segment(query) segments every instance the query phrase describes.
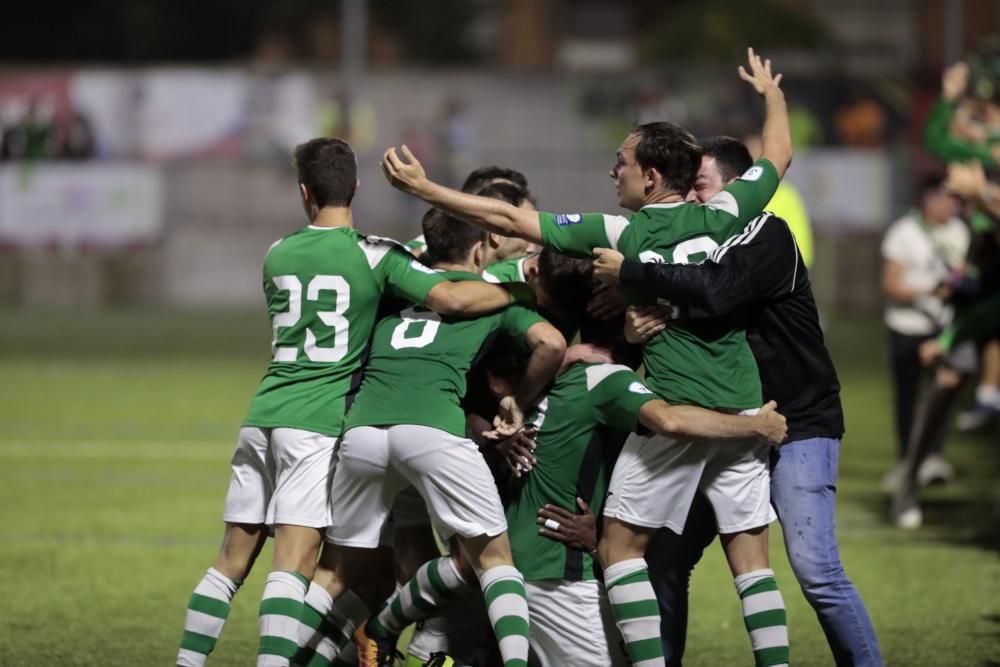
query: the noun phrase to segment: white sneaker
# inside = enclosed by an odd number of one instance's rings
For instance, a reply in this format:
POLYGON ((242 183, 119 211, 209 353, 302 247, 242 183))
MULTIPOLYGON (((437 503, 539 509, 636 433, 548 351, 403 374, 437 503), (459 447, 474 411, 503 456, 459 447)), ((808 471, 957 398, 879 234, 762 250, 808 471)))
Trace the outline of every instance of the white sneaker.
POLYGON ((918 481, 921 486, 928 486, 934 484, 943 484, 953 479, 955 475, 955 470, 953 466, 939 455, 930 455, 924 461, 919 468, 917 477, 918 481))
POLYGON ((922 525, 922 512, 919 506, 907 508, 898 514, 895 519, 897 528, 907 530, 918 530, 922 525))
POLYGON ((899 489, 903 478, 903 463, 898 463, 884 475, 880 483, 881 489, 883 493, 891 495, 896 493, 899 489))

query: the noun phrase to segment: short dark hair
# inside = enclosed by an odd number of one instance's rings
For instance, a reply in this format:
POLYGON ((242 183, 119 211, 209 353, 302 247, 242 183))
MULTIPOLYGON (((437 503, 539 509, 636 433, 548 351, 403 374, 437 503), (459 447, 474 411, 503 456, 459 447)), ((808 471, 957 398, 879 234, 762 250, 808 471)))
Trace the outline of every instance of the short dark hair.
POLYGON ((583 310, 593 294, 593 276, 592 261, 588 259, 577 259, 566 256, 544 247, 539 254, 538 271, 540 285, 552 298, 564 312, 574 314, 583 310))
POLYGON ((527 192, 522 188, 512 183, 503 182, 500 182, 489 185, 487 185, 475 191, 476 195, 497 199, 518 207, 523 203, 528 196, 527 192))
POLYGON ((921 203, 926 195, 934 191, 941 190, 944 186, 947 176, 943 170, 933 170, 923 174, 916 184, 915 193, 917 200, 921 203))
POLYGON ((357 163, 354 151, 347 142, 333 138, 316 138, 296 146, 294 153, 294 162, 297 172, 299 183, 305 185, 317 207, 349 207, 356 191, 357 175, 357 163))
POLYGON ((720 135, 705 139, 701 144, 703 156, 714 157, 723 181, 727 183, 746 172, 753 164, 753 160, 749 150, 743 142, 733 137, 720 135))
POLYGON ((522 172, 509 168, 491 165, 473 170, 466 178, 461 188, 462 192, 476 192, 486 185, 490 185, 495 181, 506 181, 515 184, 527 193, 528 187, 526 178, 522 172))
POLYGON ((438 209, 431 208, 424 215, 421 222, 428 255, 431 263, 441 262, 456 263, 461 263, 465 261, 476 242, 485 242, 487 233, 448 215, 438 209))
POLYGON ((692 135, 674 123, 664 121, 637 125, 632 132, 639 137, 635 150, 636 161, 643 170, 653 168, 660 174, 667 189, 673 193, 686 194, 694 184, 700 165, 702 152, 699 144, 692 135))
POLYGON ((613 361, 624 364, 636 370, 642 362, 642 346, 629 344, 624 337, 624 317, 618 317, 607 319, 599 319, 585 315, 581 320, 579 326, 580 342, 606 348, 611 351, 613 361))

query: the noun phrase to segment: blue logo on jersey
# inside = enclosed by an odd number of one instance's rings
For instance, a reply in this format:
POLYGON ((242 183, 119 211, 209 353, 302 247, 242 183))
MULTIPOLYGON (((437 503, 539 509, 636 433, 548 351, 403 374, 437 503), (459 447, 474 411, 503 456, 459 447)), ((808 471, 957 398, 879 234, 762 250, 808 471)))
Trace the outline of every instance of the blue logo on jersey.
POLYGON ((561 214, 556 216, 556 225, 561 226, 580 224, 582 221, 582 214, 561 214))

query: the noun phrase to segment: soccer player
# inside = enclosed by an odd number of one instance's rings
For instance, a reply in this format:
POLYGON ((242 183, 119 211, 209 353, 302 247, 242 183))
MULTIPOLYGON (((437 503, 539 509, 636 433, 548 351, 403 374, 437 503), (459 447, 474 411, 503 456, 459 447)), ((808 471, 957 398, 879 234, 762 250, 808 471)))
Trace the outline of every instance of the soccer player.
MULTIPOLYGON (((373 336, 364 382, 349 414, 332 484, 331 503, 335 509, 329 533, 335 555, 334 578, 349 588, 364 570, 370 550, 375 548, 394 497, 411 483, 424 499, 440 535, 446 540, 456 534, 464 555, 478 577, 506 667, 526 667, 528 654, 527 615, 523 578, 513 566, 501 501, 489 469, 476 444, 466 437, 466 418, 460 403, 466 391, 465 376, 489 339, 502 332, 531 350, 523 379, 514 394, 502 398, 495 425, 498 435, 512 435, 523 424, 523 412, 531 407, 560 367, 566 343, 557 330, 532 311, 517 306, 494 315, 466 321, 442 317, 426 309, 408 308, 379 322, 373 336)), ((425 236, 435 268, 443 278, 480 281, 487 234, 435 210, 425 222, 425 236)), ((363 665, 391 665, 399 630, 391 620, 423 581, 432 594, 438 585, 462 584, 457 569, 436 568, 439 559, 420 569, 405 598, 397 593, 383 612, 359 631, 359 657, 363 665)))
MULTIPOLYGON (((542 667, 599 667, 628 664, 628 658, 619 651, 611 616, 597 581, 595 554, 570 549, 541 535, 536 520, 538 507, 574 508, 578 497, 601 513, 611 469, 627 435, 643 428, 665 436, 680 438, 761 438, 777 445, 786 435, 785 420, 769 405, 755 417, 727 415, 691 406, 672 406, 656 396, 627 364, 629 353, 621 336, 621 321, 585 320, 581 325, 581 339, 588 344, 587 356, 597 352, 607 356, 604 362, 583 362, 570 365, 557 379, 526 424, 536 430, 536 447, 531 458, 512 456, 507 460, 519 479, 510 485, 507 514, 515 565, 525 576, 529 608, 531 645, 542 667)), ((559 532, 560 522, 549 519, 541 530, 559 532)))
MULTIPOLYGON (((749 49, 750 74, 740 66, 739 73, 765 99, 767 114, 763 131, 762 159, 703 207, 683 202, 700 166, 701 150, 694 138, 670 122, 641 125, 622 142, 611 175, 618 189, 619 205, 636 212, 629 218, 596 214, 556 215, 530 212, 450 190, 430 181, 410 151, 404 147, 405 162, 390 148, 383 158, 383 171, 394 186, 475 225, 500 233, 515 235, 575 256, 589 256, 594 248, 616 248, 632 259, 681 263, 702 259, 761 212, 791 160, 791 142, 786 107, 778 76, 749 49)), ((663 666, 658 612, 643 555, 653 531, 664 526, 681 533, 695 491, 703 490, 713 506, 758 665, 780 665, 788 662, 787 631, 783 603, 767 559, 767 526, 772 518, 766 448, 754 444, 738 447, 633 435, 626 444, 612 476, 600 549, 609 596, 633 663, 641 667, 663 666)), ((762 402, 759 376, 741 321, 713 318, 671 326, 653 337, 643 349, 649 387, 668 402, 738 410, 756 409, 762 402)), ((641 291, 630 291, 625 298, 634 304, 653 300, 641 291)))
MULTIPOLYGON (((805 262, 798 249, 797 239, 782 219, 766 212, 718 249, 706 261, 696 265, 647 264, 626 259, 612 250, 596 250, 595 273, 599 279, 626 287, 645 287, 680 308, 697 308, 716 318, 749 308, 748 341, 758 363, 765 396, 778 402, 788 421, 789 432, 786 444, 771 453, 771 500, 782 524, 787 556, 805 597, 815 610, 837 664, 873 666, 882 664, 876 636, 863 601, 841 565, 834 528, 835 496, 840 440, 845 430, 837 375, 825 344, 805 262)), ((704 141, 701 168, 689 199, 708 202, 753 164, 748 149, 734 138, 718 137, 704 141)), ((713 536, 695 526, 685 530, 678 552, 663 555, 660 576, 673 581, 673 609, 663 608, 664 624, 685 612, 688 574, 713 536)), ((677 649, 671 659, 680 661, 686 617, 672 639, 677 649)), ((663 327, 663 318, 646 316, 634 320, 643 328, 663 327)))
POLYGON ((273 331, 272 360, 250 404, 232 460, 232 476, 223 515, 226 526, 222 546, 215 561, 195 589, 189 603, 177 665, 202 666, 220 634, 234 595, 251 568, 272 525, 276 536, 272 571, 267 578, 260 610, 260 665, 286 665, 296 646, 299 616, 316 561, 322 530, 331 523, 327 491, 334 447, 342 431, 346 397, 360 368, 382 294, 390 293, 449 315, 475 315, 504 309, 513 299, 503 286, 468 281, 452 282, 420 265, 396 243, 362 235, 353 230, 350 204, 358 184, 355 154, 347 143, 336 139, 314 139, 295 148, 295 159, 302 202, 311 224, 271 245, 263 265, 263 286, 273 331))

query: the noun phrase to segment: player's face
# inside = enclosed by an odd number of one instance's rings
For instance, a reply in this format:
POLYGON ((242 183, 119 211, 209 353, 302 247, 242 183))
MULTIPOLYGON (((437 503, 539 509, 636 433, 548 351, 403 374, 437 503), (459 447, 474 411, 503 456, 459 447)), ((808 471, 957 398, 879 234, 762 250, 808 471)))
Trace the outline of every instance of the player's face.
POLYGON ((726 186, 715 158, 710 156, 703 156, 699 170, 694 185, 684 200, 691 203, 705 203, 721 191, 726 186))
POLYGON ((645 196, 645 177, 635 158, 635 150, 639 140, 638 135, 630 134, 617 150, 615 164, 609 174, 615 182, 619 205, 629 210, 637 211, 642 207, 645 196))

